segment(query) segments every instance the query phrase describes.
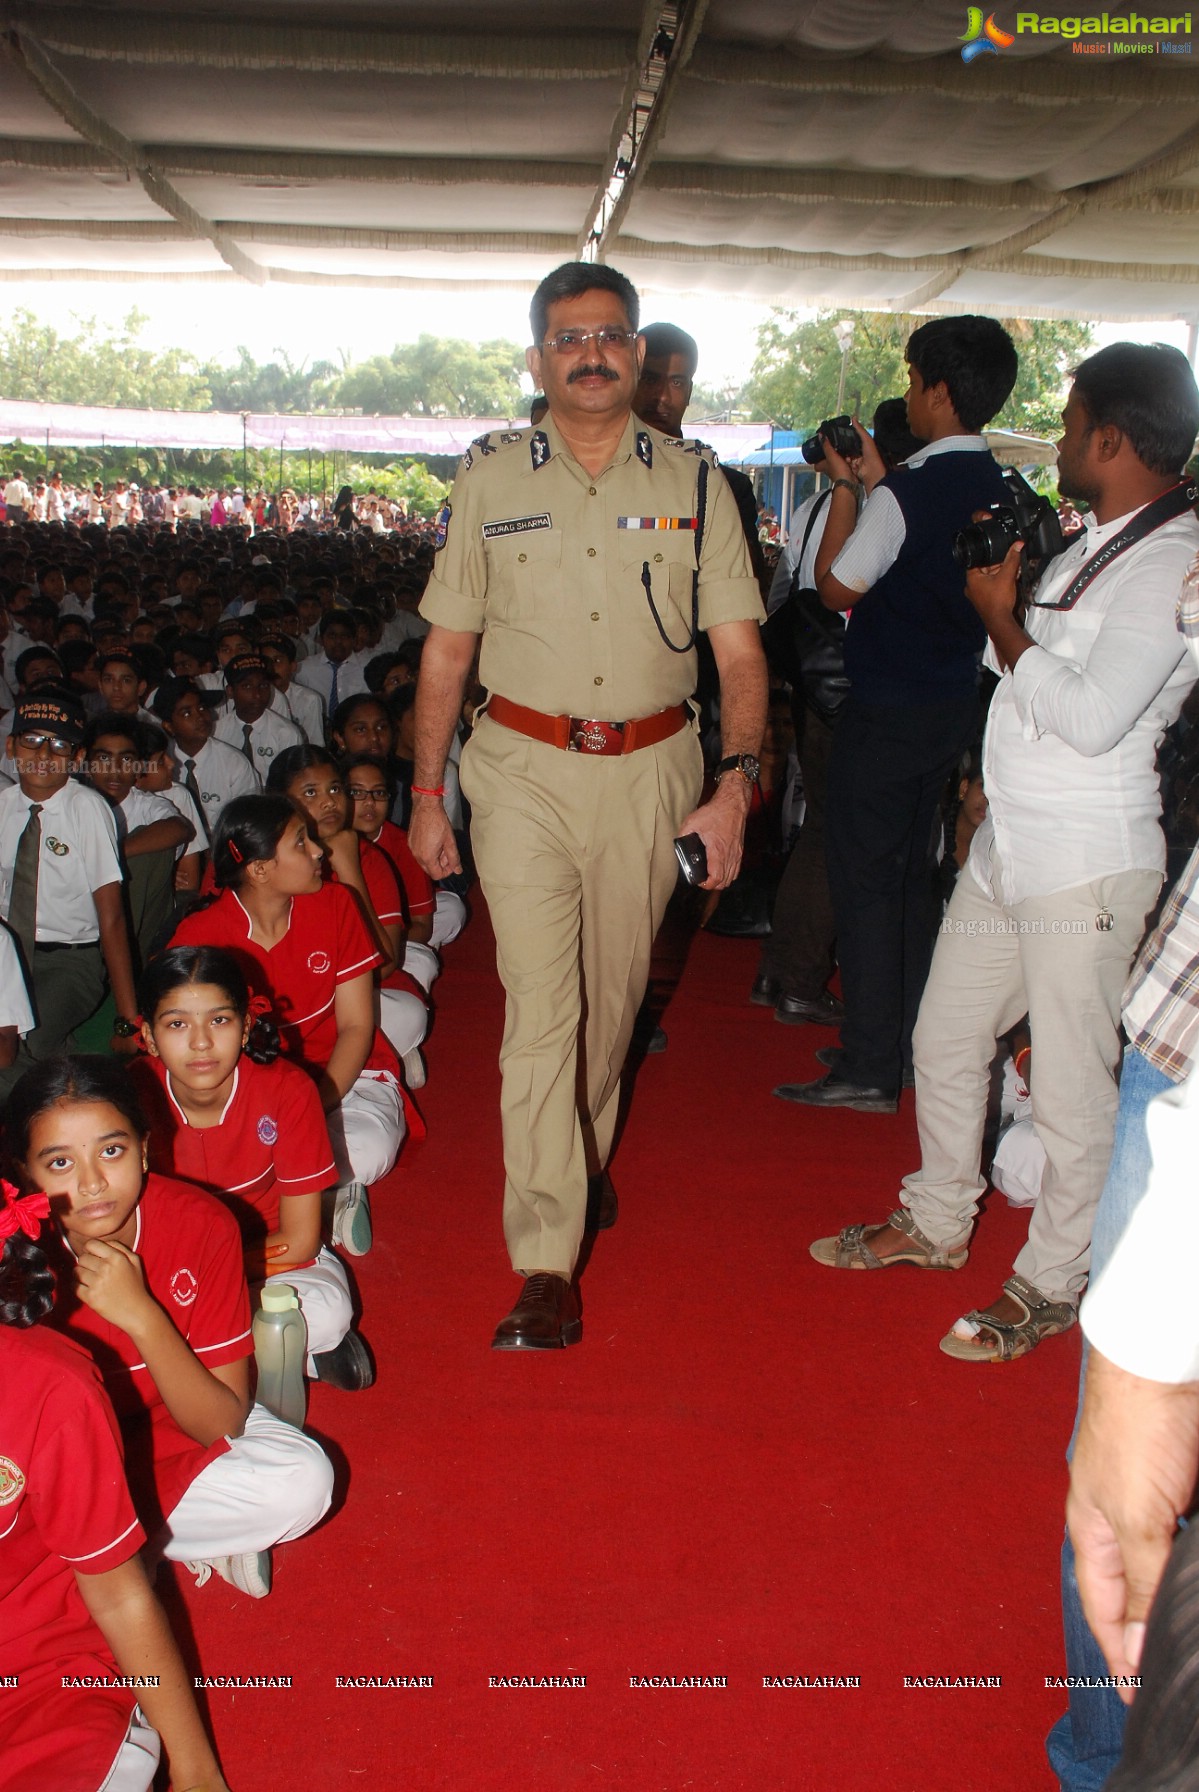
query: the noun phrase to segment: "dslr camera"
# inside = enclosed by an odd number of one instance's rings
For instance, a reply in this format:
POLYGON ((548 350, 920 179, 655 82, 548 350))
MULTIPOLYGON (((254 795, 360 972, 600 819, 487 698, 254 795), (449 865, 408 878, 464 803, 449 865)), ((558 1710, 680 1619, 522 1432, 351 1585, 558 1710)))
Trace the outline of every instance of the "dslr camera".
POLYGON ((850 418, 844 415, 822 422, 817 432, 802 444, 801 451, 804 461, 813 466, 823 459, 826 445, 845 459, 859 457, 863 451, 862 441, 850 418))
POLYGON ((1002 479, 1011 500, 1011 505, 997 505, 986 520, 968 525, 955 536, 952 550, 955 563, 962 572, 1000 564, 1016 540, 1024 542, 1020 579, 1022 594, 1037 579, 1048 561, 1064 551, 1066 544, 1057 513, 1052 504, 1033 489, 1015 468, 1002 470, 1002 479))

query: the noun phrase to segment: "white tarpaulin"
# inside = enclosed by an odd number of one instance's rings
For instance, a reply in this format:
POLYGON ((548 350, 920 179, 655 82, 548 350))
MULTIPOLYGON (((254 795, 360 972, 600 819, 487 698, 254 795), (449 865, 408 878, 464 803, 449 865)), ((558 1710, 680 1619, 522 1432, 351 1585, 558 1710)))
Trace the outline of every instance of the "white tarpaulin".
POLYGON ((1187 315, 1199 312, 1199 71, 1188 13, 1095 14, 1090 32, 1072 36, 1065 13, 992 12, 946 0, 609 0, 600 14, 580 0, 482 0, 350 0, 334 9, 316 0, 132 0, 109 6, 29 1, 0 7, 0 279, 193 279, 449 286, 531 283, 558 261, 593 250, 657 292, 700 290, 791 303, 1095 317, 1187 315))

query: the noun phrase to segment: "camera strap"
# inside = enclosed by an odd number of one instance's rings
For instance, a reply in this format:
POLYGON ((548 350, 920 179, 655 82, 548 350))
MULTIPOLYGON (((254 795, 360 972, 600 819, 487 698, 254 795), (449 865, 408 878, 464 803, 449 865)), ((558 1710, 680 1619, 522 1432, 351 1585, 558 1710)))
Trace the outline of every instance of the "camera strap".
POLYGON ((695 568, 692 575, 691 625, 688 638, 681 646, 672 642, 667 634, 653 597, 652 582, 648 561, 643 563, 641 579, 653 619, 660 637, 667 648, 675 654, 687 654, 697 645, 699 630, 699 573, 706 516, 708 478, 710 469, 708 462, 701 454, 698 467, 694 540, 695 568))
POLYGON ((1099 575, 1119 557, 1164 525, 1192 509, 1199 498, 1199 488, 1192 481, 1184 480, 1138 511, 1125 528, 1098 549, 1082 567, 1062 594, 1047 603, 1034 596, 1029 599, 1029 607, 1054 611, 1068 611, 1073 609, 1085 591, 1099 575))

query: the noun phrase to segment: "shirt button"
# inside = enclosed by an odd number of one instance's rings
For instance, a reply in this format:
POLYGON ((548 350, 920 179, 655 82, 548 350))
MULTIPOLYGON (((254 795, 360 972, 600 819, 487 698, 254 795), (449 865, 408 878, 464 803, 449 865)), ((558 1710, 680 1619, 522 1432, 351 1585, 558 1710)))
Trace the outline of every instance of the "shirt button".
POLYGON ((596 686, 600 686, 604 683, 602 676, 596 676, 593 681, 596 686))
POLYGON ((587 551, 588 557, 596 557, 596 549, 593 547, 589 547, 587 551))
POLYGON ((653 556, 656 563, 661 563, 663 560, 663 556, 661 553, 657 553, 653 556))
POLYGON ((527 560, 527 553, 521 552, 518 556, 518 561, 522 563, 527 560))
POLYGON ((593 496, 597 495, 597 488, 593 485, 588 488, 589 495, 593 496))
POLYGON ((600 612, 591 612, 591 620, 596 621, 600 619, 600 612))

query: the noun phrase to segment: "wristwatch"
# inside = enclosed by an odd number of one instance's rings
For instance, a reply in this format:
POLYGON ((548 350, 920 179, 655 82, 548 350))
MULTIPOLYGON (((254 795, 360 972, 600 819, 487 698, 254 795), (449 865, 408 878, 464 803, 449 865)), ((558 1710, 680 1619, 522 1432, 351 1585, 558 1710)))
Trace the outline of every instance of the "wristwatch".
POLYGON ((760 777, 760 761, 756 756, 749 754, 737 754, 724 757, 715 767, 715 776, 717 783, 727 773, 737 771, 751 787, 757 785, 760 777))
POLYGON ((137 1035, 140 1030, 138 1023, 123 1016, 118 1016, 113 1025, 112 1032, 115 1037, 123 1039, 131 1038, 137 1035))

